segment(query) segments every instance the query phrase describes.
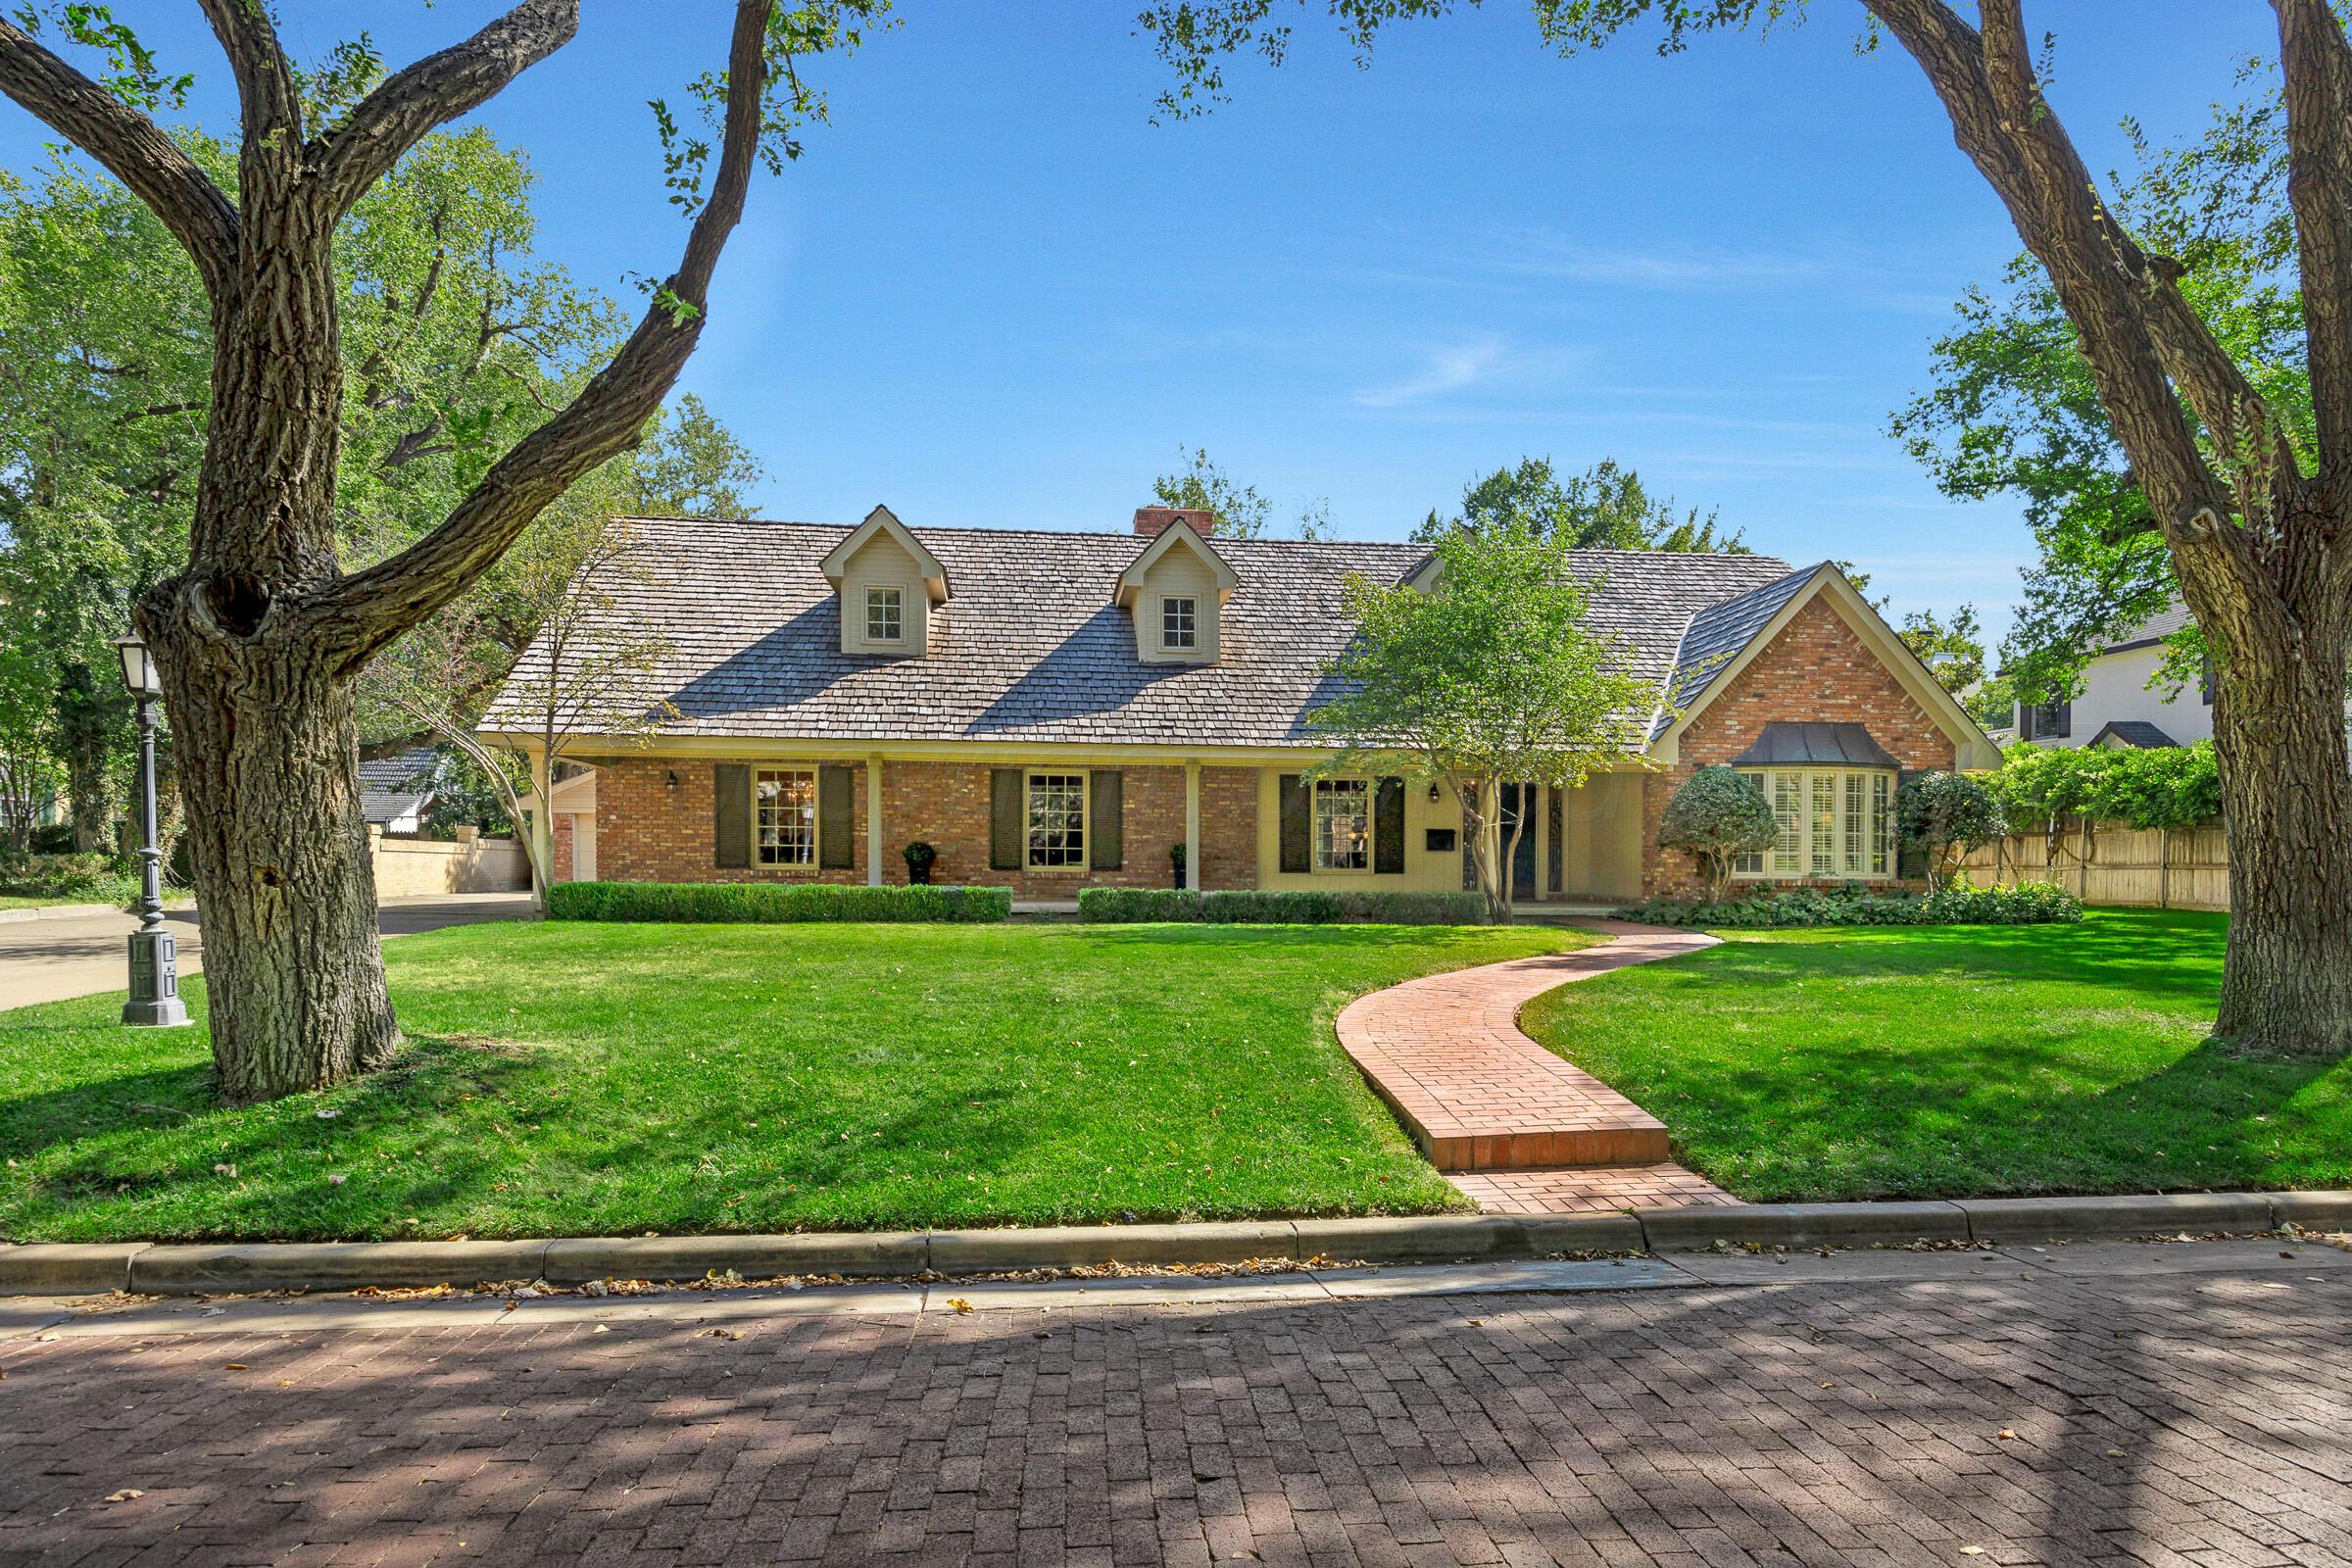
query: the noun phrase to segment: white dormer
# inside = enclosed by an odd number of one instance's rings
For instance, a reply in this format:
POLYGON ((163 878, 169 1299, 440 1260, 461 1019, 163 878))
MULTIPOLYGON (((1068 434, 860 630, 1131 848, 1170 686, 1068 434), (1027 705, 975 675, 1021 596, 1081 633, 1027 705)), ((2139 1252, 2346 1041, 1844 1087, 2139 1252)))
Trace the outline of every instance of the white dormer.
POLYGON ((1211 664, 1219 660, 1223 606, 1239 585, 1239 574, 1213 550, 1185 514, 1167 523, 1117 579, 1114 603, 1132 613, 1140 660, 1147 663, 1211 664))
POLYGON ((932 608, 949 600, 949 587, 944 565, 886 507, 877 506, 856 529, 820 563, 820 571, 836 591, 840 612, 842 653, 853 656, 922 657, 928 650, 932 608))

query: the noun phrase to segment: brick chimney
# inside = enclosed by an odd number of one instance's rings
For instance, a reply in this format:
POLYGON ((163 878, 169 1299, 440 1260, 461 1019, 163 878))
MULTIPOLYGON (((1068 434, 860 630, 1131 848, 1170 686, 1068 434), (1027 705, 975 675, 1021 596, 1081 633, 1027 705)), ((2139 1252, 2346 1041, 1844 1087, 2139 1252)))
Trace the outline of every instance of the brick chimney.
POLYGON ((1215 514, 1212 510, 1201 508, 1178 508, 1162 506, 1147 506, 1136 510, 1133 520, 1133 531, 1136 536, 1155 537, 1180 520, 1186 522, 1200 536, 1206 537, 1214 532, 1215 514))

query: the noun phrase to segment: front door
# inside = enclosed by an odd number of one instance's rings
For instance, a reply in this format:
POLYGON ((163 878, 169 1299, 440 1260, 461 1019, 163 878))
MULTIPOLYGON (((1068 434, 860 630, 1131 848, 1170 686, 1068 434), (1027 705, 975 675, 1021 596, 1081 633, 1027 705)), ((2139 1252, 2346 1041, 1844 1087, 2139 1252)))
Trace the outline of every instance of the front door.
POLYGON ((1501 787, 1502 838, 1507 854, 1514 830, 1519 831, 1519 840, 1511 861, 1511 895, 1514 903, 1532 900, 1540 896, 1537 874, 1538 804, 1541 798, 1540 787, 1533 785, 1506 784, 1501 787), (1519 825, 1524 815, 1524 829, 1519 825))

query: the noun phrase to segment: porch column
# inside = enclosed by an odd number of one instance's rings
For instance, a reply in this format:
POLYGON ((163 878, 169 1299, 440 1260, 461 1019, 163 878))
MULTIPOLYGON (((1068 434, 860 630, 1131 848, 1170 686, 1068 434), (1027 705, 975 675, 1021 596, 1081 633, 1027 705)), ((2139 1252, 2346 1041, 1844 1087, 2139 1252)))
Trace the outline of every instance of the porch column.
POLYGON ((1549 879, 1549 822, 1552 786, 1539 785, 1531 789, 1537 814, 1534 829, 1536 848, 1536 869, 1533 883, 1535 896, 1538 902, 1549 901, 1555 895, 1549 879))
POLYGON ((884 873, 881 794, 881 760, 879 756, 868 756, 865 769, 866 801, 866 884, 877 887, 883 885, 884 873))
POLYGON ((1187 887, 1197 891, 1203 889, 1200 850, 1200 765, 1196 760, 1185 763, 1185 835, 1187 887))

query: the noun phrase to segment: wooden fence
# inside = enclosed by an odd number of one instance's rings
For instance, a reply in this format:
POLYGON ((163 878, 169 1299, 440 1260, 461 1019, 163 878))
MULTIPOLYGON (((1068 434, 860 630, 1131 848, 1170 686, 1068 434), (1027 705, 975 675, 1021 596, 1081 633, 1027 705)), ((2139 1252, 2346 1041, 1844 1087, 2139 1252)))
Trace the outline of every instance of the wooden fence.
POLYGON ((2182 829, 2133 829, 2121 822, 2066 818, 2005 838, 1972 853, 1963 863, 1970 878, 1980 885, 2033 880, 2055 882, 2087 904, 2228 910, 2230 901, 2230 874, 2224 831, 2218 822, 2182 829))

